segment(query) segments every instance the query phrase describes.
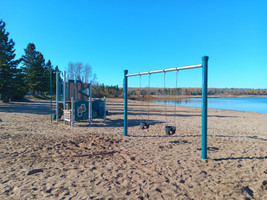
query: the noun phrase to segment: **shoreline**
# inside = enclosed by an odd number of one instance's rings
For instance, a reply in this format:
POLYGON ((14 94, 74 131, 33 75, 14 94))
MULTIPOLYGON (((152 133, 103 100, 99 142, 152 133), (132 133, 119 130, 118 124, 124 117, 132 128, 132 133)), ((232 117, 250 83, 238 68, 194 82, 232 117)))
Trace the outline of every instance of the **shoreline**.
MULTIPOLYGON (((181 99, 196 98, 200 98, 203 96, 201 95, 166 95, 166 97, 163 95, 151 95, 149 98, 146 96, 141 97, 142 100, 146 100, 150 98, 152 99, 163 100, 170 100, 181 99)), ((208 98, 238 98, 249 97, 253 97, 266 98, 267 96, 267 95, 208 95, 208 98)), ((137 95, 132 95, 128 97, 128 99, 135 100, 139 100, 140 97, 137 95)))
MULTIPOLYGON (((161 95, 160 97, 151 99, 150 100, 151 103, 154 103, 162 105, 175 105, 175 103, 173 102, 177 101, 179 102, 180 100, 180 104, 176 104, 177 106, 181 106, 197 108, 201 108, 203 106, 201 106, 201 102, 198 102, 200 105, 195 105, 193 106, 189 104, 191 103, 181 105, 182 100, 184 100, 192 98, 201 98, 201 96, 195 97, 197 96, 191 97, 193 96, 182 96, 178 98, 173 97, 169 98, 163 98, 161 95), (167 101, 167 103, 164 102, 167 101), (158 101, 160 102, 157 102, 158 101)), ((217 108, 215 104, 215 106, 208 107, 208 109, 214 109, 223 110, 236 111, 253 113, 266 114, 267 112, 267 111, 253 111, 249 109, 239 108, 234 109, 232 108, 225 108, 221 105, 220 104, 217 108)), ((210 97, 209 95, 208 99, 210 99, 215 98, 213 99, 220 98, 247 98, 247 96, 237 96, 233 97, 231 96, 227 96, 221 97, 223 96, 219 96, 213 97, 215 96, 210 97)), ((143 98, 141 101, 143 101, 148 102, 148 98, 143 98)), ((140 99, 129 99, 135 101, 140 101, 140 99)), ((259 98, 266 98, 267 96, 262 96, 259 98)), ((252 98, 254 97, 249 96, 252 98)), ((249 107, 244 107, 247 108, 249 107)))
MULTIPOLYGON (((246 112, 263 114, 267 114, 267 111, 264 106, 260 109, 256 106, 258 105, 252 102, 251 106, 241 106, 236 104, 235 100, 240 101, 235 98, 243 98, 245 97, 235 97, 234 99, 231 99, 230 102, 232 102, 234 106, 229 106, 229 104, 213 103, 208 103, 208 109, 213 109, 224 110, 235 111, 246 112), (255 109, 250 109, 253 108, 255 109)), ((201 108, 202 106, 200 100, 197 100, 197 103, 192 103, 194 104, 193 106, 191 102, 190 104, 190 100, 180 99, 170 99, 172 100, 164 99, 153 99, 155 100, 151 100, 151 102, 156 103, 163 105, 165 104, 170 105, 175 105, 175 104, 179 106, 194 107, 201 108), (176 100, 179 103, 175 103, 176 100), (185 100, 186 101, 181 101, 181 100, 185 100)), ((214 99, 225 98, 224 100, 228 101, 227 100, 227 98, 233 98, 231 97, 214 97, 214 99)), ((208 97, 208 101, 211 100, 212 102, 213 97, 208 97)), ((263 98, 267 98, 265 97, 260 97, 263 98)), ((267 104, 263 104, 266 105, 267 105, 267 104)))

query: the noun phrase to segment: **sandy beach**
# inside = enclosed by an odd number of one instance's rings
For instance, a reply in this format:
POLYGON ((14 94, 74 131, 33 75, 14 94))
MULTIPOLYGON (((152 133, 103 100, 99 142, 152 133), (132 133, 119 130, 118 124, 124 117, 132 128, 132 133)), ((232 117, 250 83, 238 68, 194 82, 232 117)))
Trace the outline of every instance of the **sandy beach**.
POLYGON ((174 106, 167 105, 150 104, 149 116, 147 109, 147 104, 129 100, 129 106, 128 137, 123 137, 123 99, 107 99, 107 105, 109 112, 105 125, 102 119, 93 119, 93 125, 89 127, 87 122, 75 123, 75 127, 64 125, 63 121, 50 123, 50 101, 13 102, 5 104, 0 104, 0 199, 123 199, 247 199, 267 199, 267 114, 223 110, 209 109, 208 114, 208 159, 201 160, 201 108, 176 106, 176 117, 174 117, 174 106), (164 129, 166 119, 169 125, 175 125, 177 130, 173 136, 167 136, 164 129), (139 125, 140 119, 149 120, 150 128, 142 131, 139 125))

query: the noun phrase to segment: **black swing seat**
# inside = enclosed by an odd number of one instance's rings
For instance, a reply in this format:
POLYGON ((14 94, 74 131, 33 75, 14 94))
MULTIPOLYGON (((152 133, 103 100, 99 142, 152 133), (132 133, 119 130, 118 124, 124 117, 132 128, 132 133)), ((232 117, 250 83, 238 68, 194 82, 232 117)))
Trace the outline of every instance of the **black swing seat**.
POLYGON ((140 125, 141 129, 148 129, 149 128, 149 124, 146 122, 141 122, 140 125))
POLYGON ((174 126, 165 126, 165 131, 167 135, 171 135, 175 134, 176 130, 176 127, 174 126))

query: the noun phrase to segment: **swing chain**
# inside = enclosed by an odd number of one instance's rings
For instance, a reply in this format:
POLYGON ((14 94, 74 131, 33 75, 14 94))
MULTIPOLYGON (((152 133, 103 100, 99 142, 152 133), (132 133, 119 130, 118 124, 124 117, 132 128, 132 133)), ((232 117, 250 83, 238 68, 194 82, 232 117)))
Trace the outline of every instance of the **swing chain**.
MULTIPOLYGON (((164 98, 165 103, 166 102, 167 100, 166 94, 167 96, 166 87, 166 72, 167 71, 163 70, 164 78, 164 96, 165 94, 164 98)), ((166 103, 165 104, 165 121, 166 125, 168 125, 167 116, 167 107, 166 103)))
POLYGON ((139 74, 139 94, 140 108, 140 112, 141 110, 140 115, 140 124, 143 120, 141 119, 143 119, 142 112, 142 105, 141 92, 141 74, 139 74))
POLYGON ((149 81, 148 85, 149 89, 148 90, 148 112, 147 123, 149 123, 150 107, 149 108, 150 104, 150 79, 151 73, 149 73, 149 81))
POLYGON ((141 74, 139 74, 140 78, 139 76, 139 93, 140 107, 140 125, 141 129, 148 129, 149 127, 149 125, 147 121, 145 122, 143 121, 142 110, 143 103, 141 99, 141 74))
MULTIPOLYGON (((175 96, 179 95, 178 94, 178 90, 177 92, 178 86, 178 70, 176 70, 176 79, 175 92, 175 96)), ((174 111, 174 118, 173 123, 176 124, 176 112, 177 100, 175 100, 174 111)))

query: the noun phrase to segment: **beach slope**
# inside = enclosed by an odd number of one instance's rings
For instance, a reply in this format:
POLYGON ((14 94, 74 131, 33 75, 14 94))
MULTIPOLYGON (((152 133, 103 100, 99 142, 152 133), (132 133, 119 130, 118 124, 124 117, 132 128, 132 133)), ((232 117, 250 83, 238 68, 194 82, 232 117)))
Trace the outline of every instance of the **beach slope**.
POLYGON ((128 137, 123 137, 123 99, 107 99, 109 114, 105 125, 102 119, 94 119, 91 127, 85 122, 76 123, 74 128, 61 122, 50 124, 50 105, 48 101, 14 102, 0 105, 0 199, 7 199, 267 199, 267 114, 222 110, 208 109, 208 159, 201 160, 201 108, 177 107, 174 114, 174 106, 166 106, 155 104, 149 104, 149 113, 147 104, 129 100, 129 106, 128 137), (169 125, 175 125, 177 130, 173 136, 167 136, 164 129, 167 120, 169 125), (150 128, 142 131, 139 125, 140 119, 149 120, 150 128))

